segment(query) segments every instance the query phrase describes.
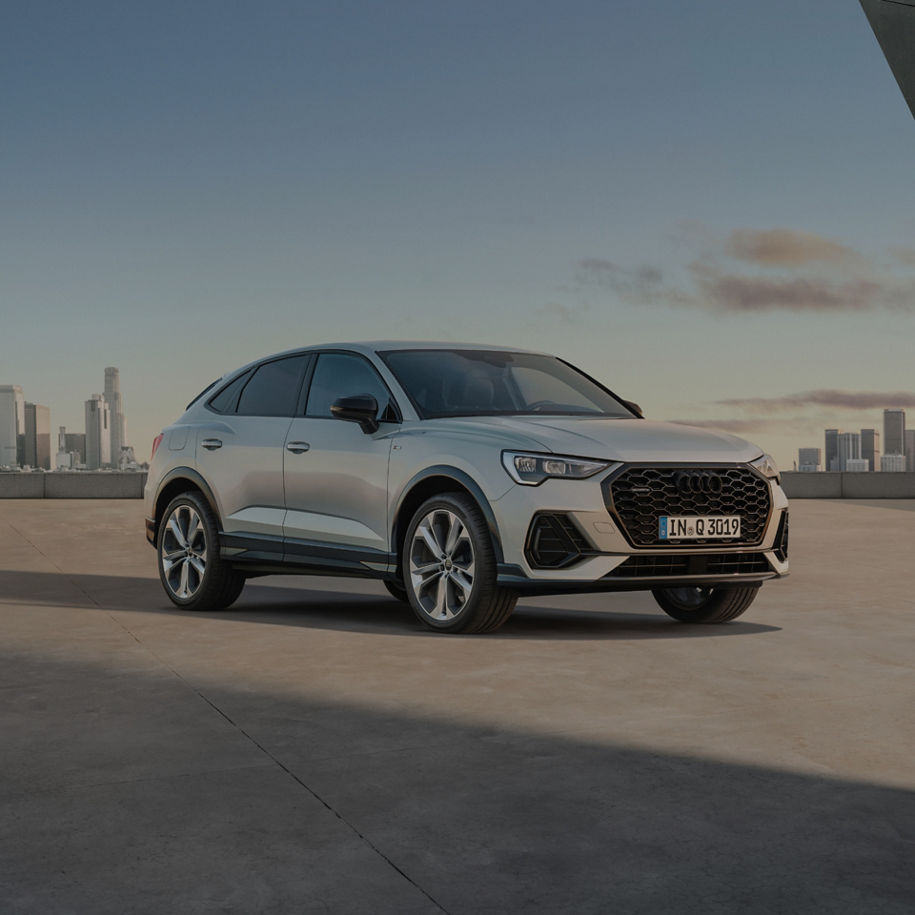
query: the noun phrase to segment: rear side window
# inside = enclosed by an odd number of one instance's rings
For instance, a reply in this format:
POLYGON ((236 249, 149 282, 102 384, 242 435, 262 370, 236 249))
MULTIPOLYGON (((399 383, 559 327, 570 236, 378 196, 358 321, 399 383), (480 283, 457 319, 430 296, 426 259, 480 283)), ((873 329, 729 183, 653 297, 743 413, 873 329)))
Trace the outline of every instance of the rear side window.
POLYGON ((307 358, 306 354, 273 361, 262 365, 256 369, 241 392, 236 412, 240 414, 268 416, 293 416, 294 410, 307 358))
POLYGON ((331 417, 331 405, 341 397, 364 394, 374 396, 379 406, 378 416, 383 415, 391 399, 387 388, 375 369, 364 359, 357 355, 341 353, 324 353, 319 356, 310 387, 305 415, 312 417, 331 417))
POLYGON ((251 371, 243 373, 237 378, 227 385, 209 401, 208 406, 216 412, 225 413, 234 413, 240 391, 251 376, 251 371))

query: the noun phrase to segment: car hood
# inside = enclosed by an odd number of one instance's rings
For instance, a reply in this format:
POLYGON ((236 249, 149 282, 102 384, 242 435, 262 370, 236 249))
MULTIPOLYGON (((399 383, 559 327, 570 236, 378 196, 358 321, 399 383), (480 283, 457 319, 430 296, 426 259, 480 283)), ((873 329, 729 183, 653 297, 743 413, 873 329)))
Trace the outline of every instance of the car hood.
POLYGON ((763 449, 728 433, 673 423, 656 422, 639 419, 623 419, 576 417, 499 417, 474 417, 433 420, 428 423, 454 431, 504 433, 507 447, 523 447, 560 454, 626 462, 747 462, 760 456, 763 449), (530 445, 522 446, 524 440, 530 441, 530 445))

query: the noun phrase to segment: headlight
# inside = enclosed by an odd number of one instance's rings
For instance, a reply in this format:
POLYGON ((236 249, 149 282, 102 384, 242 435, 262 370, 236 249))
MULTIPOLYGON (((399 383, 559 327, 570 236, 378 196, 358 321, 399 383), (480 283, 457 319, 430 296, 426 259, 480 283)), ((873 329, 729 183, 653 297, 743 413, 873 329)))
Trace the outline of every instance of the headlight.
POLYGON ((768 478, 774 478, 778 482, 780 481, 779 472, 776 464, 773 458, 768 454, 764 454, 750 464, 755 468, 764 476, 768 478))
POLYGON ((611 462, 602 462, 562 456, 512 452, 507 451, 502 454, 503 466, 515 482, 523 485, 536 486, 548 478, 585 479, 611 466, 611 462))

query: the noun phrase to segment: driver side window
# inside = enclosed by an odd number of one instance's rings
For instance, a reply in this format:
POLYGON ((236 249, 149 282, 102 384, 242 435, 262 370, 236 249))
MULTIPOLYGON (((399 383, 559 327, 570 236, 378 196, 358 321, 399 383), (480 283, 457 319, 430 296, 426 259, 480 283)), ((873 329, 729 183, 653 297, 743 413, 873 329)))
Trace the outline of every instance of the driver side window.
POLYGON ((305 413, 308 417, 332 417, 331 405, 341 397, 363 394, 374 396, 378 404, 378 419, 383 415, 391 398, 387 388, 374 368, 360 356, 342 353, 321 353, 318 358, 310 386, 305 413))

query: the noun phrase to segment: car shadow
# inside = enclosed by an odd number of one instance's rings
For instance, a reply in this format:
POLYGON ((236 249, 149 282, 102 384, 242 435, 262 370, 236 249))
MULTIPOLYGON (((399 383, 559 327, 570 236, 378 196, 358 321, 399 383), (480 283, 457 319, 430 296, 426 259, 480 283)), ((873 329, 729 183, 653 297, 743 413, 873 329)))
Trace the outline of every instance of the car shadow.
MULTIPOLYGON (((440 637, 420 624, 405 604, 389 596, 378 583, 355 580, 350 591, 338 580, 332 581, 339 589, 326 587, 327 579, 314 579, 315 587, 266 585, 250 581, 236 604, 227 610, 193 615, 203 619, 223 619, 261 624, 432 638, 440 637)), ((661 612, 639 612, 637 605, 645 597, 634 592, 611 595, 618 610, 601 609, 599 601, 608 595, 531 599, 521 602, 506 624, 488 638, 551 640, 714 638, 777 632, 781 628, 769 624, 740 620, 716 626, 689 626, 673 621, 661 612)), ((167 616, 188 616, 188 612, 176 608, 166 598, 157 579, 139 577, 16 571, 0 571, 0 602, 45 606, 62 606, 111 612, 153 612, 167 616)))

